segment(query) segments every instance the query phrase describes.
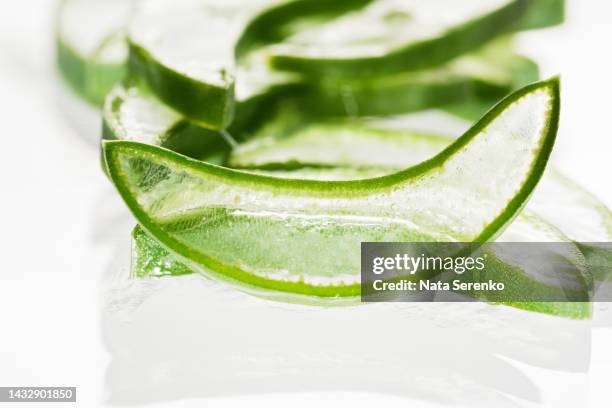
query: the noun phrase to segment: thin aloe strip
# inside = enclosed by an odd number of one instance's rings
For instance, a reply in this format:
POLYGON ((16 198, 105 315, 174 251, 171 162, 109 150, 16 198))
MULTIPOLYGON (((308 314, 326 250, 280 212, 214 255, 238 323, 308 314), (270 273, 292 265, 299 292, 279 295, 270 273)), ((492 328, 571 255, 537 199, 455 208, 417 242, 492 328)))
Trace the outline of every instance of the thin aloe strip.
POLYGON ((193 160, 158 147, 126 141, 105 142, 105 157, 111 178, 128 206, 144 229, 188 266, 247 290, 285 297, 308 298, 350 298, 359 295, 359 243, 363 241, 485 241, 493 238, 513 219, 537 184, 554 143, 559 115, 558 80, 554 79, 527 87, 503 101, 469 131, 436 157, 417 166, 389 176, 361 181, 331 182, 274 178, 223 168, 193 160))
POLYGON ((442 0, 424 2, 400 0, 382 0, 373 2, 361 10, 351 12, 331 21, 299 32, 280 43, 265 50, 273 67, 283 70, 297 71, 309 75, 331 75, 343 77, 361 77, 425 69, 437 66, 467 52, 477 49, 496 37, 511 32, 532 5, 530 0, 474 0, 458 2, 442 0))
POLYGON ((128 0, 99 1, 91 0, 64 0, 60 4, 58 9, 56 43, 57 53, 56 58, 59 72, 72 89, 86 101, 97 106, 101 106, 105 96, 110 90, 125 74, 125 64, 127 60, 127 47, 125 43, 123 30, 133 2, 128 0))

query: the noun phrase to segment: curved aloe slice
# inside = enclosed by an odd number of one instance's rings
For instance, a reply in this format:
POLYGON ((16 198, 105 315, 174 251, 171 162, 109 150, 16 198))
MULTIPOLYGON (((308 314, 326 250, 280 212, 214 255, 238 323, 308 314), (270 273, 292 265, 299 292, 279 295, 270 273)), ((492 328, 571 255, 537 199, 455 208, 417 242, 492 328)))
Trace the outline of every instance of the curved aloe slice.
POLYGON ((307 74, 345 76, 365 76, 424 69, 436 66, 481 46, 498 35, 511 31, 516 23, 528 10, 530 2, 522 0, 474 0, 458 2, 442 0, 424 2, 401 0, 382 0, 373 2, 362 10, 352 12, 326 23, 301 31, 267 50, 272 65, 279 69, 303 72, 307 74))
POLYGON ((359 243, 363 241, 428 241, 435 240, 486 241, 499 232, 517 213, 541 176, 554 142, 559 112, 558 81, 552 80, 527 87, 503 101, 474 127, 436 157, 420 165, 389 176, 361 181, 331 182, 273 178, 222 168, 193 160, 158 147, 125 141, 104 143, 105 156, 111 178, 128 206, 145 229, 189 267, 254 291, 283 296, 301 296, 325 298, 352 297, 359 295, 359 243))
POLYGON ((127 49, 122 31, 123 26, 128 16, 132 2, 128 0, 115 0, 102 2, 94 0, 65 0, 60 3, 57 22, 57 63, 60 72, 69 85, 83 98, 94 105, 101 105, 105 96, 115 83, 121 79, 125 71, 125 63, 127 59, 127 49))
MULTIPOLYGON (((227 163, 232 167, 253 170, 261 174, 282 177, 327 180, 340 180, 361 179, 390 174, 408 166, 415 165, 439 153, 453 141, 452 137, 402 130, 385 128, 375 122, 366 122, 353 120, 300 123, 291 110, 280 114, 257 132, 253 138, 232 151, 227 163)), ((594 196, 551 168, 545 172, 542 180, 526 208, 535 213, 561 231, 581 248, 594 279, 599 282, 609 280, 612 267, 612 212, 594 196)))

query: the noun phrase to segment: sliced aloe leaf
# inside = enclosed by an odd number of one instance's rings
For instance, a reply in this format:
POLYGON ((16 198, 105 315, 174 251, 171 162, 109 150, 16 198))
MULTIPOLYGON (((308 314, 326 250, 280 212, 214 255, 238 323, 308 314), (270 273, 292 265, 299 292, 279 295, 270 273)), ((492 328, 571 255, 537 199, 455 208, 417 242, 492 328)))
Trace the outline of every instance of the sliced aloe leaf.
POLYGON ((372 2, 372 0, 294 0, 274 4, 253 18, 248 24, 241 35, 236 47, 236 54, 239 59, 245 56, 251 51, 264 45, 279 42, 291 35, 305 28, 321 22, 330 20, 349 11, 360 8, 372 2))
MULTIPOLYGON (((337 2, 294 0, 261 0, 245 2, 234 0, 227 1, 215 0, 211 1, 191 0, 180 2, 171 2, 167 0, 145 0, 141 4, 138 12, 132 21, 129 30, 130 62, 129 66, 131 75, 144 81, 159 99, 198 125, 215 129, 226 129, 234 117, 236 93, 241 93, 240 89, 235 90, 237 73, 235 58, 237 45, 242 51, 267 40, 263 25, 273 20, 277 23, 264 28, 274 31, 291 24, 296 20, 337 13, 363 4, 365 0, 344 0, 337 2), (307 11, 305 15, 293 14, 289 20, 289 14, 300 10, 307 11), (285 21, 275 21, 283 16, 287 17, 285 21)), ((253 65, 248 61, 243 61, 243 65, 253 65)), ((245 100, 242 95, 238 95, 238 100, 245 100)), ((240 88, 245 88, 244 84, 238 84, 240 88)))
POLYGON ((277 69, 295 71, 311 75, 331 75, 343 77, 368 76, 425 69, 437 66, 458 56, 478 48, 497 36, 512 31, 529 9, 530 1, 520 0, 474 0, 458 2, 439 0, 425 2, 398 0, 381 0, 373 2, 361 10, 351 12, 329 22, 303 30, 266 50, 271 64, 277 69))
POLYGON ((132 276, 140 278, 148 277, 179 276, 193 273, 193 271, 185 265, 175 259, 170 252, 160 245, 141 228, 137 225, 132 232, 132 249, 131 272, 132 276))
POLYGON ((74 91, 89 103, 100 106, 103 102, 105 96, 110 90, 123 76, 125 72, 125 63, 127 59, 127 48, 122 30, 130 11, 133 1, 125 0, 114 0, 101 2, 94 0, 65 0, 60 3, 57 21, 57 65, 62 76, 74 91))
POLYGON ((132 140, 161 146, 172 129, 183 120, 182 116, 159 102, 152 96, 137 87, 120 85, 114 88, 106 99, 103 112, 104 134, 104 139, 132 140))
POLYGON ((129 70, 132 77, 143 80, 156 96, 163 102, 199 125, 215 129, 223 129, 231 122, 234 112, 234 87, 235 79, 233 50, 236 39, 239 34, 240 12, 231 1, 224 6, 221 2, 186 1, 181 2, 155 1, 151 0, 142 2, 129 27, 129 70))
POLYGON ((527 30, 554 26, 563 23, 565 16, 565 0, 534 0, 532 5, 527 13, 522 20, 518 29, 521 30, 527 30))
MULTIPOLYGON (((306 108, 313 113, 339 116, 343 115, 356 116, 389 115, 399 114, 426 109, 443 105, 484 101, 497 101, 513 91, 538 80, 538 66, 526 58, 513 54, 511 42, 504 38, 480 50, 454 59, 441 66, 432 69, 355 79, 328 78, 317 81, 317 86, 312 86, 310 92, 306 96, 306 108)), ((488 102, 487 108, 492 107, 495 103, 488 102)), ((484 114, 485 110, 480 112, 477 119, 484 114)))
MULTIPOLYGON (((506 86, 511 90, 518 89, 539 79, 539 66, 531 60, 521 56, 515 55, 511 57, 498 52, 496 54, 492 52, 488 58, 497 62, 497 67, 508 72, 506 86)), ((479 92, 478 97, 465 101, 456 102, 436 107, 473 122, 479 119, 488 110, 495 105, 499 97, 491 93, 479 92)))
POLYGON ((541 187, 537 190, 530 202, 530 206, 544 218, 564 232, 569 238, 578 243, 592 269, 595 281, 612 281, 612 249, 612 212, 596 197, 558 172, 550 171, 541 187))
POLYGON ((304 298, 350 298, 359 295, 359 243, 365 241, 485 241, 494 237, 518 212, 541 176, 554 142, 559 112, 558 80, 551 80, 527 87, 503 101, 474 127, 436 157, 418 166, 384 177, 358 181, 333 182, 274 178, 219 167, 190 159, 159 147, 126 141, 111 141, 104 144, 105 156, 111 178, 128 206, 145 230, 191 268, 263 295, 304 298))
POLYGON ((327 176, 334 174, 331 170, 347 169, 348 178, 363 178, 363 173, 368 174, 372 171, 377 171, 376 175, 388 174, 424 161, 432 157, 451 143, 452 139, 447 137, 415 132, 386 129, 356 120, 312 121, 302 122, 298 113, 292 109, 287 109, 259 129, 252 139, 240 145, 233 150, 228 161, 228 165, 235 168, 263 170, 302 172, 310 169, 324 169, 327 176))
MULTIPOLYGON (((539 245, 535 258, 526 259, 526 254, 510 247, 489 247, 487 273, 494 280, 499 279, 505 283, 507 292, 518 299, 521 293, 539 294, 541 300, 553 293, 572 293, 580 298, 591 296, 593 280, 586 261, 579 247, 555 227, 534 213, 528 210, 522 212, 501 236, 496 241, 501 242, 533 242, 539 245), (555 244, 544 247, 542 243, 555 242, 555 244), (551 282, 550 276, 556 277, 551 282), (498 278, 492 277, 498 274, 498 278)), ((504 305, 537 312, 578 319, 590 318, 593 305, 589 302, 518 302, 510 298, 504 305)), ((485 292, 473 294, 485 301, 489 295, 485 292)))
MULTIPOLYGON (((572 290, 579 296, 589 292, 591 280, 586 268, 585 260, 579 248, 571 243, 564 235, 538 216, 529 212, 523 212, 498 239, 499 242, 553 242, 565 244, 540 250, 538 266, 524 261, 524 254, 509 252, 497 254, 496 247, 489 248, 486 252, 488 260, 488 276, 498 282, 504 282, 515 300, 520 298, 520 294, 528 291, 533 298, 537 292, 542 299, 565 293, 572 290), (547 264, 557 268, 563 262, 564 282, 551 282, 545 275, 561 277, 558 269, 551 273, 546 269, 547 264)), ((179 276, 196 272, 181 262, 168 250, 143 230, 141 226, 135 226, 132 235, 133 256, 131 266, 132 276, 140 278, 157 278, 167 276, 179 276)), ((511 301, 502 304, 527 310, 559 316, 581 319, 591 317, 592 305, 588 302, 523 302, 511 301)), ((471 296, 487 301, 487 293, 470 293, 471 296)))
POLYGON ((129 140, 158 146, 162 146, 187 156, 216 163, 223 162, 229 151, 229 145, 218 132, 197 126, 192 124, 179 114, 161 103, 154 97, 139 87, 119 85, 115 87, 107 97, 103 111, 103 138, 107 140, 129 140))
MULTIPOLYGON (((436 155, 453 141, 452 137, 382 127, 377 121, 364 122, 352 119, 346 120, 300 122, 294 111, 287 109, 258 131, 254 137, 234 150, 228 160, 228 165, 236 168, 249 169, 259 173, 279 177, 331 180, 343 180, 360 179, 391 174, 402 168, 415 165, 436 155)), ((611 280, 612 254, 609 247, 612 242, 612 212, 594 196, 552 168, 545 172, 542 180, 526 207, 561 231, 581 248, 594 279, 599 282, 611 280)))

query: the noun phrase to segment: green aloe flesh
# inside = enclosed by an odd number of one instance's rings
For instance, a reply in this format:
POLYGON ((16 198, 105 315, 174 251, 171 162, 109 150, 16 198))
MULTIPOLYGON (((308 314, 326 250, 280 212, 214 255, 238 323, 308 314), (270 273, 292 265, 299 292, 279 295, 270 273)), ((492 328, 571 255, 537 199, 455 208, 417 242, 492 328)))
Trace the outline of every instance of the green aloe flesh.
POLYGON ((459 2, 439 0, 425 2, 400 0, 378 0, 359 10, 347 13, 329 22, 302 30, 279 43, 266 49, 271 65, 282 70, 298 71, 308 75, 317 75, 359 77, 431 68, 478 48, 497 36, 513 31, 532 6, 532 2, 527 0, 472 0, 459 2), (445 18, 440 18, 439 10, 445 10, 445 18))
POLYGON ((399 114, 452 104, 486 103, 486 109, 479 109, 477 120, 500 99, 509 93, 539 79, 538 66, 528 59, 513 53, 511 41, 507 38, 502 38, 476 51, 463 55, 435 68, 430 69, 357 79, 327 78, 310 87, 304 96, 302 106, 312 114, 332 116, 363 116, 399 114))
POLYGON ((523 18, 518 28, 520 30, 526 30, 542 28, 554 26, 563 23, 565 16, 565 0, 534 0, 532 5, 527 13, 523 18))
POLYGON ((107 93, 125 74, 125 65, 127 58, 127 47, 124 39, 123 28, 127 19, 132 2, 125 0, 96 1, 92 0, 65 0, 60 3, 57 20, 56 56, 58 69, 61 75, 71 88, 86 101, 97 106, 101 106, 107 93))
MULTIPOLYGON (((550 241, 567 243, 560 248, 552 248, 540 254, 542 260, 538 265, 560 265, 560 258, 566 266, 564 282, 550 282, 546 277, 548 271, 524 262, 522 254, 497 253, 494 247, 486 251, 488 261, 488 276, 495 280, 506 284, 511 297, 518 297, 526 291, 540 295, 544 299, 549 296, 562 294, 566 296, 573 292, 574 296, 587 296, 591 287, 591 279, 583 256, 578 247, 574 245, 559 231, 533 213, 523 212, 498 239, 498 241, 517 242, 543 242, 550 241)), ((132 276, 140 278, 155 278, 167 276, 178 276, 195 273, 193 269, 187 266, 139 226, 136 226, 132 235, 132 276)), ((579 319, 591 317, 591 305, 587 302, 515 302, 502 302, 502 304, 532 311, 579 319)), ((475 293, 466 294, 487 301, 487 293, 475 293)))
MULTIPOLYGON (((524 59, 509 52, 511 46, 505 38, 476 53, 462 57, 431 74, 411 74, 352 85, 338 83, 309 86, 284 75, 273 74, 266 70, 242 70, 236 90, 236 115, 228 132, 240 139, 251 136, 257 122, 262 122, 271 115, 277 105, 299 105, 302 111, 306 109, 313 116, 341 116, 357 114, 361 115, 402 113, 456 100, 466 100, 493 93, 500 96, 513 89, 537 79, 537 66, 526 76, 522 69, 515 69, 524 59)), ((196 158, 205 158, 205 152, 201 150, 208 145, 197 141, 210 140, 209 136, 197 137, 197 132, 191 131, 187 138, 170 137, 175 129, 189 127, 193 130, 202 128, 159 101, 147 88, 133 83, 129 85, 118 85, 108 96, 103 112, 105 127, 105 138, 137 141, 167 147, 173 150, 176 144, 163 144, 166 139, 183 142, 178 152, 196 158), (191 146, 195 147, 193 151, 187 150, 191 146)), ((302 113, 297 120, 302 123, 305 117, 302 113)), ((201 133, 212 133, 203 129, 201 133)))
MULTIPOLYGON (((278 177, 336 180, 362 179, 390 174, 408 166, 415 165, 436 155, 452 142, 453 137, 386 128, 373 121, 369 123, 355 120, 307 122, 299 122, 293 109, 285 109, 260 129, 253 138, 233 151, 228 160, 228 164, 233 167, 247 169, 278 177)), ((552 224, 582 249, 595 281, 605 281, 611 279, 609 272, 612 265, 612 253, 608 243, 612 242, 612 212, 594 196, 555 170, 548 169, 526 208, 552 224)))
MULTIPOLYGON (((130 64, 135 75, 145 79, 162 99, 193 119, 214 128, 226 126, 232 114, 230 81, 234 64, 229 55, 234 53, 240 63, 249 62, 249 53, 270 43, 281 43, 289 37, 309 30, 372 6, 372 0, 340 0, 332 2, 321 0, 259 0, 245 5, 238 2, 191 0, 180 4, 164 0, 125 1, 65 0, 60 2, 57 23, 57 62, 60 72, 69 85, 84 99, 95 105, 102 105, 104 97, 125 74, 129 42, 132 52, 130 64), (223 21, 230 13, 232 23, 225 26, 223 41, 198 41, 198 32, 209 37, 219 32, 214 28, 224 24, 209 23, 223 21), (125 41, 127 16, 136 10, 128 39, 134 37, 134 41, 125 41), (214 53, 202 56, 202 43, 215 44, 205 49, 214 53), (207 109, 191 106, 187 100, 207 104, 207 109), (218 106, 213 103, 214 98, 227 104, 218 106), (195 34, 191 38, 182 34, 187 31, 195 34), (221 76, 227 80, 216 81, 221 76), (197 24, 198 15, 203 19, 197 24)), ((560 0, 533 0, 517 29, 545 27, 562 22, 564 1, 560 0)), ((421 106, 416 98, 412 98, 410 109, 423 109, 435 103, 463 102, 448 97, 466 93, 465 87, 452 83, 425 90, 413 85, 409 77, 403 79, 414 95, 420 95, 428 104, 421 106)), ((490 106, 504 94, 490 95, 490 106)), ((487 31, 487 25, 479 22, 480 30, 487 31)), ((336 90, 326 90, 334 95, 336 90)), ((520 84, 530 83, 534 78, 520 84)))
POLYGON ((282 179, 222 168, 196 161, 158 147, 126 141, 107 142, 103 149, 111 178, 129 207, 145 230, 191 268, 234 284, 246 290, 269 292, 288 297, 346 298, 359 295, 359 242, 367 241, 485 241, 494 237, 519 211, 541 176, 555 139, 559 108, 557 79, 528 86, 502 102, 469 131, 437 156, 419 165, 385 177, 365 180, 330 182, 310 180, 282 179))
POLYGON ((612 212, 596 197, 558 172, 550 171, 545 178, 546 182, 536 191, 530 203, 531 207, 540 214, 548 221, 564 232, 569 238, 578 243, 587 260, 587 264, 591 266, 594 280, 600 282, 612 280, 612 212))
POLYGON ((235 50, 237 59, 242 59, 252 51, 268 44, 280 42, 289 36, 307 27, 338 17, 345 13, 365 6, 374 0, 294 0, 275 3, 251 19, 243 31, 236 45, 235 50))
POLYGON ((162 146, 187 156, 215 163, 220 163, 224 161, 229 152, 229 145, 218 132, 194 125, 176 112, 162 104, 154 97, 139 87, 119 85, 115 87, 107 97, 103 111, 103 140, 128 140, 155 145, 162 146))
MULTIPOLYGON (((180 3, 163 0, 144 0, 141 4, 129 27, 129 63, 130 75, 143 81, 159 99, 198 125, 215 129, 226 129, 234 119, 236 99, 241 100, 240 81, 249 82, 249 78, 237 78, 239 72, 252 64, 245 56, 239 65, 236 60, 236 54, 244 54, 255 46, 272 40, 301 20, 317 21, 363 5, 365 0, 344 0, 333 2, 295 0, 219 1, 188 0, 180 3), (296 14, 302 10, 305 14, 296 14)), ((267 76, 273 75, 267 70, 267 76)), ((309 25, 302 21, 301 25, 309 25)))
POLYGON ((226 7, 220 7, 221 2, 212 2, 190 1, 172 4, 164 1, 143 1, 130 24, 128 33, 129 47, 129 71, 131 77, 142 80, 161 101, 198 124, 214 129, 223 129, 231 122, 234 112, 234 93, 235 79, 233 49, 239 23, 233 15, 238 10, 230 4, 226 7))

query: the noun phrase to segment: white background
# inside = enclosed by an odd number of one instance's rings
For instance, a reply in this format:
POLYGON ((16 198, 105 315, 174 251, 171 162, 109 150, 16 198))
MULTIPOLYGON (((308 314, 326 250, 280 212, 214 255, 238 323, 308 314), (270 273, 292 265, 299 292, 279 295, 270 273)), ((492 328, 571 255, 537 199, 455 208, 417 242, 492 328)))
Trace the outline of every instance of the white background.
MULTIPOLYGON (((100 234, 101 202, 113 201, 112 189, 100 171, 97 148, 90 135, 78 134, 63 115, 52 65, 53 51, 52 19, 54 2, 47 0, 8 1, 0 5, 0 236, 0 385, 76 385, 79 389, 79 406, 92 407, 103 405, 106 395, 104 378, 109 359, 103 340, 100 318, 100 281, 111 256, 111 251, 96 243, 106 239, 100 234)), ((563 115, 555 160, 560 168, 612 206, 612 144, 610 91, 612 23, 612 3, 605 0, 575 0, 569 2, 567 23, 564 27, 520 35, 520 49, 540 62, 544 76, 562 73, 563 115)), ((406 401, 395 396, 347 393, 290 394, 233 398, 221 397, 206 401, 206 406, 283 406, 344 405, 359 406, 375 405, 404 406, 406 401)), ((609 329, 597 328, 593 330, 591 368, 587 378, 590 407, 612 407, 610 384, 612 372, 612 333, 609 329)), ((554 387, 543 370, 525 368, 535 379, 554 387)), ((190 401, 181 401, 158 406, 186 406, 190 401)), ((572 391, 558 389, 560 394, 572 391)), ((426 405, 416 401, 413 406, 426 405)))

